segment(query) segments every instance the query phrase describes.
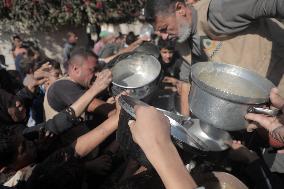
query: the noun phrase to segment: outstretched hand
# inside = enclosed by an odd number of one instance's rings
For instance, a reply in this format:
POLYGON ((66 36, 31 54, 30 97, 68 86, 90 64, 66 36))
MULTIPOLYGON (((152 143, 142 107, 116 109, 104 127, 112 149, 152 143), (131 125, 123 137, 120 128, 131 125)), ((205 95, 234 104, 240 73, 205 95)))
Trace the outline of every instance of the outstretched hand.
POLYGON ((29 89, 29 91, 33 93, 34 92, 35 92, 36 87, 43 84, 49 80, 47 78, 37 79, 32 75, 28 77, 27 76, 27 80, 26 78, 24 85, 29 89))

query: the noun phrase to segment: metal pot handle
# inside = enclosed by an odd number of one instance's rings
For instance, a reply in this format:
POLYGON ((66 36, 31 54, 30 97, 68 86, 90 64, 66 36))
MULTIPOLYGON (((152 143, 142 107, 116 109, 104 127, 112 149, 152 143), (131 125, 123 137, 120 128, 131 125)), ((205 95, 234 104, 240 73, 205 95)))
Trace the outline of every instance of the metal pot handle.
POLYGON ((248 113, 265 114, 263 115, 274 116, 278 116, 282 114, 282 111, 278 109, 272 109, 274 110, 270 109, 264 108, 259 107, 249 106, 247 110, 248 113))

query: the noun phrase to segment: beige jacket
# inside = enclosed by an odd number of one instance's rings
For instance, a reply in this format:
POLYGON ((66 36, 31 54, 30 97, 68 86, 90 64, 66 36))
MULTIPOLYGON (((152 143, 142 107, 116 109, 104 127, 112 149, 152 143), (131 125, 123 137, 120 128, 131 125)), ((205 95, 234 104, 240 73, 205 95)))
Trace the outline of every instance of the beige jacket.
MULTIPOLYGON (((217 38, 210 30, 207 20, 207 14, 210 1, 208 0, 202 0, 194 5, 198 13, 197 32, 201 40, 201 47, 210 60, 208 61, 216 61, 235 65, 249 69, 258 73, 261 75, 266 77, 272 81, 280 90, 280 94, 284 97, 284 79, 283 75, 284 71, 284 25, 275 19, 261 19, 254 23, 246 30, 234 36, 225 36, 225 38, 217 40, 211 40, 217 38)), ((182 52, 185 56, 186 52, 182 52)))

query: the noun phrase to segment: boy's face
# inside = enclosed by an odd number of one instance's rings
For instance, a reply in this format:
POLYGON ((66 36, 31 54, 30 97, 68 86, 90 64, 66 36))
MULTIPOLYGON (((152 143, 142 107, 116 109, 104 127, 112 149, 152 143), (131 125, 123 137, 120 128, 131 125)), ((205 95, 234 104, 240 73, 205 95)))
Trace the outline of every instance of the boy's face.
POLYGON ((173 57, 173 51, 165 48, 163 48, 160 50, 160 54, 164 63, 170 63, 173 57))

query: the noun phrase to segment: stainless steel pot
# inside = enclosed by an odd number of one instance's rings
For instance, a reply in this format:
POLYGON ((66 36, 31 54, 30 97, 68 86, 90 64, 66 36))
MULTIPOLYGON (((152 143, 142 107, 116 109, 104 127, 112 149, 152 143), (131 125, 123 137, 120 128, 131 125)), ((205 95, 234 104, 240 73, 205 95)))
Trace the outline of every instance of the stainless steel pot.
POLYGON ((223 151, 228 149, 230 144, 232 144, 232 139, 229 133, 220 129, 217 128, 199 120, 200 119, 191 119, 192 123, 191 122, 189 129, 188 127, 188 132, 192 134, 201 140, 204 145, 203 146, 203 151, 215 151, 213 152, 223 151))
MULTIPOLYGON (((197 119, 193 119, 164 110, 160 109, 156 109, 163 113, 169 119, 171 127, 171 135, 177 145, 181 148, 186 151, 191 151, 198 150, 202 152, 217 152, 226 150, 228 147, 227 143, 231 143, 232 140, 229 134, 225 131, 220 130, 209 125, 201 122, 197 119)), ((144 163, 143 159, 144 155, 142 155, 141 151, 135 143, 132 140, 128 125, 127 124, 129 119, 135 119, 134 106, 137 105, 150 106, 145 103, 139 100, 132 98, 128 96, 122 96, 118 99, 123 111, 121 112, 117 134, 117 138, 120 143, 127 151, 131 151, 132 156, 137 159, 144 163), (127 113, 127 115, 124 114, 127 113)))
POLYGON ((143 99, 150 95, 157 89, 159 81, 159 77, 161 72, 161 66, 157 58, 151 55, 143 53, 138 53, 138 52, 129 55, 115 63, 111 70, 112 70, 113 77, 112 88, 112 92, 116 95, 125 90, 129 90, 129 95, 135 98, 139 99, 143 99))
POLYGON ((192 71, 191 76, 193 80, 189 97, 190 107, 191 112, 202 121, 221 129, 229 131, 233 131, 245 129, 248 123, 244 118, 245 114, 251 110, 251 107, 261 107, 269 102, 269 95, 270 91, 274 86, 270 81, 249 70, 232 65, 213 62, 201 62, 192 66, 192 71))

